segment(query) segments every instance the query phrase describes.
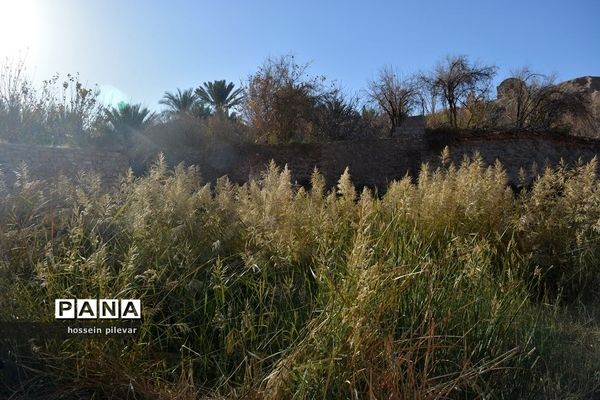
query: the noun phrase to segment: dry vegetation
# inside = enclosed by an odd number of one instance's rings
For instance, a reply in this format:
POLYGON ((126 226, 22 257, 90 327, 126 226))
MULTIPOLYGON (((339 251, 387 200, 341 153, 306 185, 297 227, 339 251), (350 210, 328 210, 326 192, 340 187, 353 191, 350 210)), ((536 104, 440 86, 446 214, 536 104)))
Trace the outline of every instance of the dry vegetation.
POLYGON ((214 188, 203 185, 197 169, 180 167, 172 172, 159 160, 145 178, 125 177, 118 193, 104 193, 93 177, 51 185, 30 180, 24 169, 14 189, 4 191, 0 200, 0 320, 51 321, 54 298, 142 298, 145 312, 141 335, 123 340, 10 340, 1 342, 0 396, 15 398, 129 398, 188 399, 197 398, 369 398, 373 399, 520 398, 593 398, 600 393, 599 309, 597 304, 600 248, 600 186, 595 174, 596 162, 573 169, 548 170, 527 190, 515 196, 507 187, 506 176, 500 165, 487 168, 477 159, 431 171, 425 165, 416 184, 407 179, 393 183, 382 198, 355 191, 348 172, 341 177, 336 191, 327 191, 320 175, 314 172, 311 191, 291 185, 289 170, 270 165, 262 177, 239 187, 222 178, 214 188))
MULTIPOLYGON (((204 150, 214 141, 268 143, 318 142, 382 138, 394 134, 409 115, 425 114, 428 127, 434 129, 497 131, 506 130, 547 132, 557 130, 583 136, 597 137, 600 120, 597 84, 585 86, 586 77, 556 85, 552 77, 524 68, 516 71, 499 86, 499 97, 495 99, 492 86, 498 67, 473 61, 463 55, 448 55, 430 71, 401 76, 392 65, 382 68, 376 78, 368 82, 366 92, 348 93, 339 82, 311 72, 309 64, 301 64, 291 55, 266 59, 259 68, 239 85, 221 80, 205 82, 198 87, 165 92, 159 103, 164 109, 158 114, 141 104, 102 105, 98 87, 87 88, 77 75, 53 76, 37 88, 28 75, 23 61, 7 62, 0 66, 0 141, 58 146, 99 147, 118 147, 135 150, 134 158, 151 145, 168 154, 177 152, 180 148, 204 150)), ((156 151, 146 152, 154 157, 156 151)))

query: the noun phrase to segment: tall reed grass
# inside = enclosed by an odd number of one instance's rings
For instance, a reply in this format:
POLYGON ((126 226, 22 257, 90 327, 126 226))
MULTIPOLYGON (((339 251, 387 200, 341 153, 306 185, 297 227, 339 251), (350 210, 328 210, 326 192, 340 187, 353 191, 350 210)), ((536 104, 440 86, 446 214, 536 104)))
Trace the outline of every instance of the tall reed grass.
POLYGON ((290 170, 270 164, 261 177, 239 186, 222 177, 213 187, 203 183, 199 170, 180 166, 171 171, 160 158, 145 177, 125 176, 118 192, 105 192, 93 175, 50 183, 32 180, 24 166, 15 187, 4 189, 0 202, 0 320, 51 321, 55 298, 141 298, 145 307, 141 333, 123 340, 3 340, 0 393, 10 398, 265 398, 436 399, 459 398, 591 398, 600 392, 599 308, 597 300, 599 276, 600 185, 596 176, 596 161, 570 169, 563 166, 545 171, 530 188, 515 196, 509 188, 502 165, 486 166, 477 156, 458 165, 447 164, 435 171, 424 165, 416 183, 407 178, 392 184, 380 199, 366 189, 358 194, 347 170, 334 190, 328 190, 321 175, 315 170, 310 190, 292 185, 290 170))

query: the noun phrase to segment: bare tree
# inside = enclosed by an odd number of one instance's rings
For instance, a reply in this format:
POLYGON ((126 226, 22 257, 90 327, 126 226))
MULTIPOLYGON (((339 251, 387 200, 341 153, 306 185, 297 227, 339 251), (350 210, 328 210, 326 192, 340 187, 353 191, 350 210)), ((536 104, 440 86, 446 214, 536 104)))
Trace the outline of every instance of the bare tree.
POLYGON ((395 71, 390 67, 385 67, 380 70, 377 79, 371 80, 368 84, 367 92, 370 99, 374 102, 384 111, 388 118, 390 123, 390 135, 400 126, 403 121, 412 111, 419 101, 417 86, 411 80, 401 80, 395 71))
POLYGON ((438 95, 446 109, 448 120, 451 126, 455 128, 459 125, 458 113, 461 107, 466 107, 469 102, 486 100, 490 88, 491 82, 497 71, 497 67, 490 65, 482 65, 478 63, 471 63, 465 55, 453 55, 447 57, 437 65, 433 73, 428 75, 421 75, 420 80, 430 92, 438 95))
POLYGON ((422 73, 416 75, 415 83, 417 91, 418 100, 422 115, 431 114, 435 114, 439 96, 438 88, 429 84, 429 75, 422 73))
POLYGON ((513 72, 513 77, 505 80, 498 88, 498 100, 504 110, 505 117, 510 125, 516 129, 546 129, 554 127, 565 116, 586 117, 588 113, 588 100, 583 93, 572 88, 556 85, 554 77, 531 71, 527 66, 513 72))

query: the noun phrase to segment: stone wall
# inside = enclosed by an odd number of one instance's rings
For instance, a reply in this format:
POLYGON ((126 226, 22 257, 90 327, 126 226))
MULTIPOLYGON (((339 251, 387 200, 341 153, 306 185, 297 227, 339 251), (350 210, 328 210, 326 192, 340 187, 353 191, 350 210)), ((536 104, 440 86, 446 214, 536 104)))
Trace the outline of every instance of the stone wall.
POLYGON ((407 137, 416 138, 423 137, 425 133, 425 124, 426 126, 425 118, 422 114, 418 116, 412 116, 405 118, 401 125, 394 132, 393 136, 400 137, 407 137))
POLYGON ((1 143, 0 148, 0 168, 8 185, 12 185, 16 178, 15 172, 24 163, 27 167, 31 176, 35 179, 52 179, 61 175, 73 178, 83 172, 93 172, 99 175, 105 187, 109 188, 117 185, 120 177, 126 173, 129 166, 128 158, 118 151, 70 148, 58 147, 49 147, 20 144, 11 144, 1 143))
POLYGON ((206 154, 190 152, 184 157, 172 162, 184 161, 188 164, 198 165, 205 179, 212 182, 221 175, 228 175, 234 182, 245 182, 249 176, 257 176, 268 164, 271 159, 281 166, 287 164, 295 181, 302 185, 308 184, 314 167, 319 169, 330 186, 334 186, 347 165, 356 185, 373 187, 383 192, 391 180, 400 179, 407 174, 413 177, 417 175, 422 163, 429 163, 434 167, 440 164, 440 155, 445 146, 449 147, 451 158, 455 163, 460 163, 464 156, 480 155, 486 164, 491 165, 498 159, 504 166, 508 173, 511 186, 519 186, 519 169, 524 169, 530 181, 534 163, 540 171, 546 166, 556 166, 561 159, 573 166, 579 159, 585 162, 600 154, 600 141, 552 134, 511 133, 456 135, 438 133, 415 136, 394 137, 389 139, 339 142, 312 144, 218 146, 206 154))
MULTIPOLYGON (((219 176, 228 175, 233 182, 243 183, 251 176, 258 176, 272 159, 280 166, 287 164, 291 171, 293 180, 302 185, 308 185, 314 168, 318 168, 330 186, 334 186, 347 165, 356 186, 368 186, 383 192, 391 180, 417 175, 422 163, 428 162, 434 167, 440 164, 440 154, 445 146, 449 147, 452 160, 459 164, 464 156, 473 156, 478 152, 486 164, 492 164, 498 159, 505 167, 509 175, 511 185, 518 186, 520 167, 532 178, 531 167, 535 163, 540 171, 547 165, 554 166, 562 159, 573 166, 579 159, 585 162, 600 154, 600 141, 553 134, 511 133, 459 135, 424 133, 420 135, 399 136, 388 139, 306 144, 264 145, 247 144, 239 145, 219 145, 204 151, 189 150, 185 153, 166 154, 167 161, 173 166, 181 162, 190 165, 198 165, 205 181, 214 182, 219 176)), ((10 182, 14 180, 14 171, 23 161, 27 164, 32 175, 37 178, 50 178, 60 175, 75 177, 80 171, 93 171, 100 175, 107 187, 114 187, 129 165, 127 157, 118 151, 100 151, 66 148, 53 148, 11 144, 0 144, 0 167, 10 182)))

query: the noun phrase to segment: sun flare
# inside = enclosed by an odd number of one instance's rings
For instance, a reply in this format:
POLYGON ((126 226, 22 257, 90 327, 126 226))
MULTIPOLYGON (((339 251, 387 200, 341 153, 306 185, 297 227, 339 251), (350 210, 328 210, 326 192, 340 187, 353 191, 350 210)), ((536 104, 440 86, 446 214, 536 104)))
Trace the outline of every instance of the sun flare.
POLYGON ((0 56, 2 59, 23 56, 34 46, 38 35, 38 25, 36 16, 37 12, 36 8, 32 0, 0 0, 0 56))

